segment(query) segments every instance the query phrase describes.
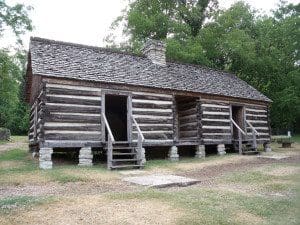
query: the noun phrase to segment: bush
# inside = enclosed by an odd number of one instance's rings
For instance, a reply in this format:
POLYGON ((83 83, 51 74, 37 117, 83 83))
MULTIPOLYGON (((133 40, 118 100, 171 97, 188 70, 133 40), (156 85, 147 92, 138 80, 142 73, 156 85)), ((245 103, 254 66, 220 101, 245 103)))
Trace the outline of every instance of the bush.
POLYGON ((10 136, 11 136, 10 130, 6 128, 1 128, 0 126, 0 141, 3 140, 10 140, 10 136))

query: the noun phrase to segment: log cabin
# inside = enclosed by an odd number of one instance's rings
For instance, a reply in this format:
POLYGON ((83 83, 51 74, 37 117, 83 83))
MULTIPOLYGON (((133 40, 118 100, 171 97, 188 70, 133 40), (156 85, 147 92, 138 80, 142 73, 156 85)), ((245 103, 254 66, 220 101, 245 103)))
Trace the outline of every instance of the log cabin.
POLYGON ((75 148, 79 149, 79 165, 89 166, 93 164, 94 149, 101 149, 106 153, 108 169, 134 167, 141 168, 145 162, 145 153, 149 147, 162 146, 169 148, 168 158, 175 161, 179 158, 178 147, 187 146, 195 148, 195 157, 201 158, 205 156, 205 149, 210 146, 215 146, 218 154, 222 155, 226 153, 225 145, 230 146, 237 152, 241 154, 252 152, 257 152, 257 146, 262 143, 266 150, 270 150, 270 132, 269 107, 271 100, 235 75, 226 72, 195 65, 166 61, 166 47, 164 42, 150 39, 146 42, 141 55, 132 54, 110 49, 51 40, 34 37, 30 41, 28 57, 26 80, 26 101, 31 105, 30 116, 29 143, 30 149, 39 155, 39 162, 40 168, 47 169, 52 168, 51 156, 54 149, 62 149, 68 151, 75 148))

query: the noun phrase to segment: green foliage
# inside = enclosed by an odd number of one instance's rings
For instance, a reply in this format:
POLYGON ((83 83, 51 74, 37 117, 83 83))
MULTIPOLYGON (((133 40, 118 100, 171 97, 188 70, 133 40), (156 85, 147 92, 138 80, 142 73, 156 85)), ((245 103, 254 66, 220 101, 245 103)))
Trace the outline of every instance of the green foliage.
POLYGON ((28 15, 28 12, 32 9, 30 6, 26 6, 22 4, 16 4, 12 6, 6 4, 4 0, 0 0, 0 38, 3 34, 3 30, 4 31, 7 29, 11 29, 16 36, 19 43, 21 43, 20 35, 25 33, 27 31, 31 31, 33 28, 31 23, 32 23, 28 15))
POLYGON ((299 28, 300 20, 300 4, 294 5, 281 1, 278 9, 272 12, 269 16, 261 14, 242 1, 236 3, 226 10, 218 10, 216 1, 206 1, 186 0, 174 1, 174 4, 165 4, 170 1, 158 0, 138 0, 133 2, 120 18, 126 23, 124 34, 130 37, 127 43, 123 43, 122 46, 129 46, 137 53, 141 47, 144 39, 148 37, 165 40, 167 44, 167 58, 172 60, 203 65, 232 72, 269 97, 273 102, 271 106, 271 125, 275 133, 288 130, 296 130, 300 123, 300 69, 299 48, 300 32, 299 28))
MULTIPOLYGON (((12 53, 7 49, 0 49, 0 127, 6 127, 10 129, 13 134, 26 134, 28 127, 28 106, 24 103, 22 89, 24 85, 25 63, 26 57, 26 53, 17 48, 13 51, 17 53, 12 53)), ((28 31, 32 31, 31 19, 28 17, 28 13, 31 9, 31 7, 27 7, 21 4, 17 4, 13 6, 6 4, 4 0, 0 0, 0 38, 4 35, 4 31, 11 29, 16 36, 17 42, 21 44, 20 34, 21 35, 28 31)))

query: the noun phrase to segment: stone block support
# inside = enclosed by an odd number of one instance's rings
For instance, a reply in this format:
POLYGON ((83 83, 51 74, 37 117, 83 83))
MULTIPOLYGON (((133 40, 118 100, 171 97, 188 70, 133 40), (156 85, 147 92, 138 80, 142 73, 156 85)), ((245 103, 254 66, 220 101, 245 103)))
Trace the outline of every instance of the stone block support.
POLYGON ((169 150, 168 157, 170 161, 179 161, 179 159, 178 148, 176 146, 172 146, 169 150))
POLYGON ((267 142, 263 144, 264 150, 266 152, 271 152, 272 151, 270 143, 267 142))
POLYGON ((141 151, 141 156, 142 162, 141 162, 143 166, 146 162, 145 149, 146 148, 142 148, 141 151))
POLYGON ((52 161, 52 157, 53 149, 51 148, 41 148, 39 151, 39 168, 44 169, 52 169, 53 164, 52 161))
POLYGON ((77 165, 82 166, 91 166, 93 165, 92 161, 93 159, 92 148, 90 147, 82 147, 79 152, 79 164, 77 165))
POLYGON ((217 151, 218 153, 217 154, 221 156, 221 155, 225 155, 226 153, 225 148, 225 144, 220 144, 218 145, 217 146, 217 151))
POLYGON ((195 158, 205 158, 205 145, 200 145, 196 146, 196 149, 195 158))

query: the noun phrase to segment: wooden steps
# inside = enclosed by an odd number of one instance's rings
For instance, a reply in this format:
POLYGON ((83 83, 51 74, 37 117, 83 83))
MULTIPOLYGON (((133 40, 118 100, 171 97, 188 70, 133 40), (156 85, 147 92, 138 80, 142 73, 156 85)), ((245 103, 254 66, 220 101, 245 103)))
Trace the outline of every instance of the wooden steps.
MULTIPOLYGON (((252 155, 259 154, 259 153, 255 147, 253 145, 253 140, 251 139, 243 139, 242 142, 242 154, 245 155, 252 155)), ((233 139, 232 142, 233 146, 236 151, 238 151, 239 147, 238 149, 239 141, 235 139, 233 139)))
MULTIPOLYGON (((108 168, 111 169, 126 169, 139 168, 143 167, 140 164, 140 160, 136 159, 138 158, 137 154, 136 147, 131 146, 130 143, 126 142, 114 142, 112 148, 112 157, 110 161, 109 163, 108 161, 108 168)), ((105 149, 108 150, 108 148, 106 145, 105 149)))
POLYGON ((124 169, 139 168, 143 168, 143 166, 139 165, 118 165, 114 166, 111 166, 111 169, 124 169))

